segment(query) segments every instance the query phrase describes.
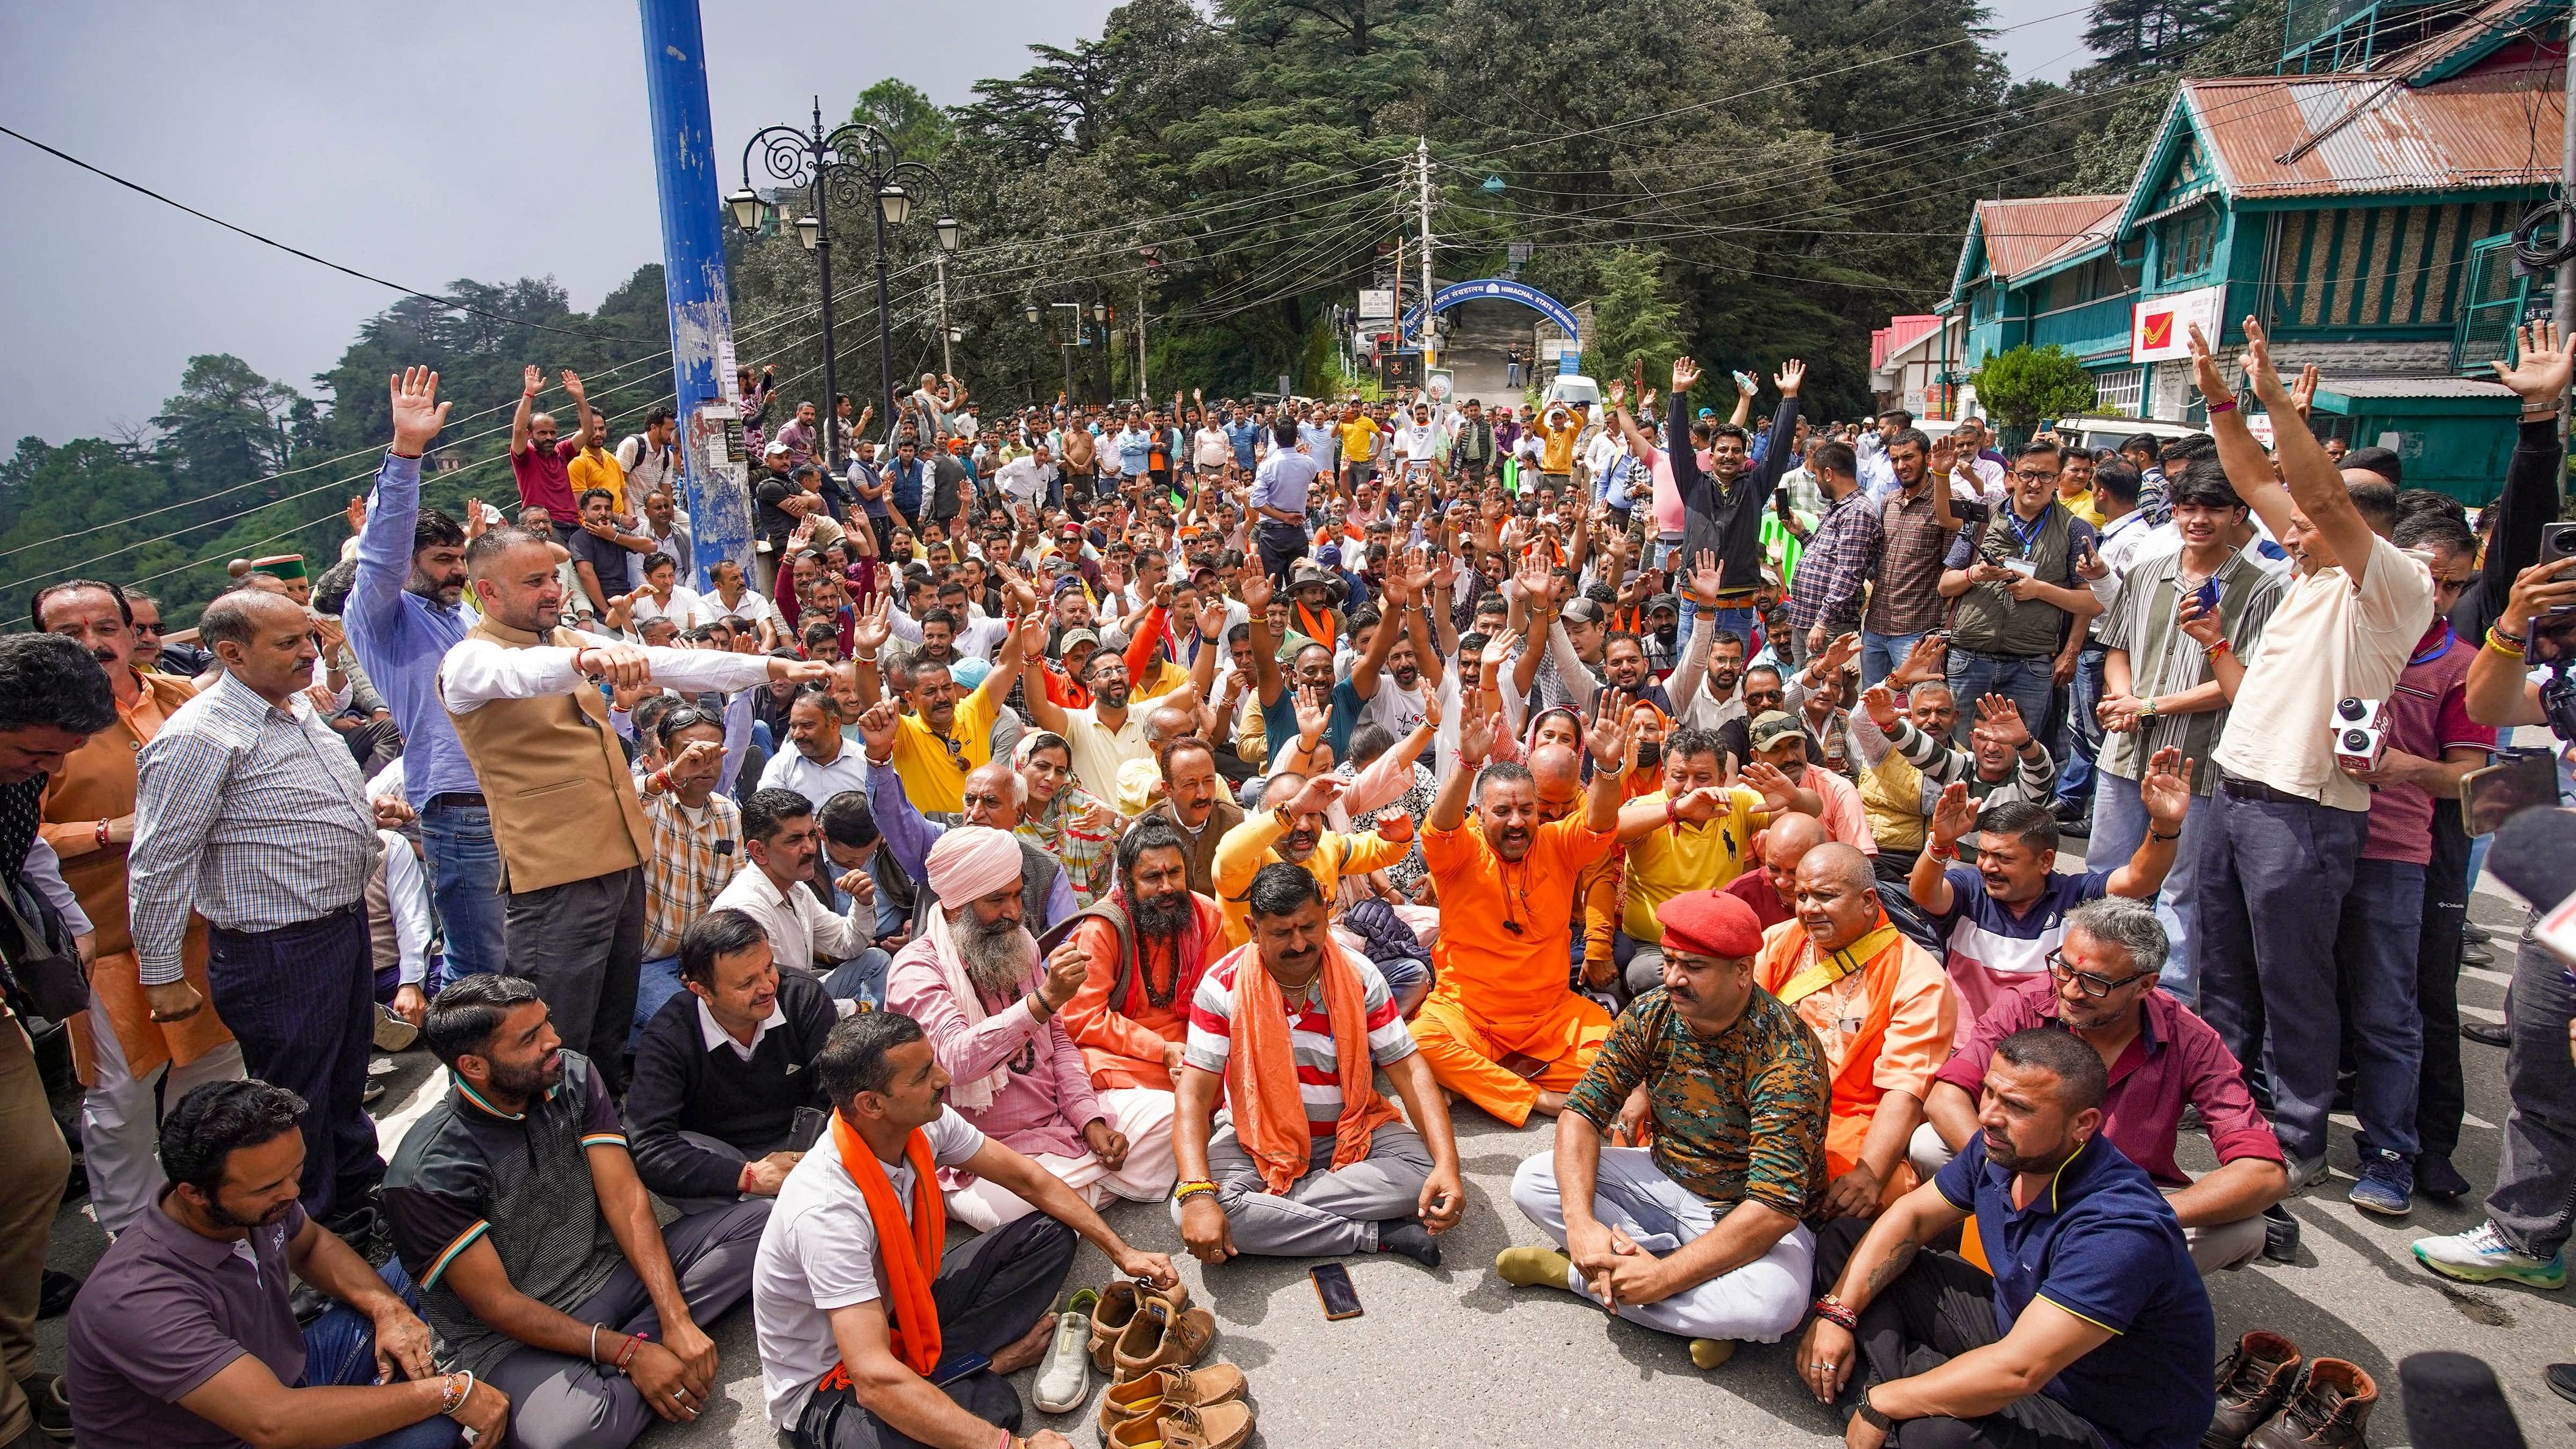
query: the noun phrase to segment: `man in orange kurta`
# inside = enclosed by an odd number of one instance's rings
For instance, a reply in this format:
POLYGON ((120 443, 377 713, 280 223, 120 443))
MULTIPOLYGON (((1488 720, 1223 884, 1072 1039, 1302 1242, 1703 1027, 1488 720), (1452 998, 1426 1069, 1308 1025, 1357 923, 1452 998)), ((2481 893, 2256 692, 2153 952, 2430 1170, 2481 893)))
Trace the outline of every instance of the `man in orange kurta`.
POLYGON ((1061 1013, 1068 1034, 1082 1050, 1096 1090, 1146 1089, 1170 1094, 1186 1037, 1188 1005, 1205 971, 1230 950, 1219 905, 1188 889, 1189 852, 1182 836, 1168 821, 1140 820, 1120 841, 1117 853, 1117 889, 1078 915, 1068 938, 1088 956, 1087 978, 1061 1013))
POLYGON ((193 919, 182 946, 183 977, 207 1005, 182 1021, 155 1022, 142 988, 129 930, 126 858, 137 794, 137 752, 196 690, 187 678, 138 672, 130 663, 136 639, 125 600, 110 585, 85 581, 56 586, 38 597, 39 616, 46 630, 73 638, 91 651, 111 678, 119 719, 70 755, 46 789, 41 834, 61 859, 61 873, 94 925, 96 946, 90 1011, 71 1019, 75 1069, 84 1085, 81 1139, 94 1210, 103 1229, 118 1233, 151 1205, 163 1180, 156 1157, 160 1113, 196 1085, 245 1075, 240 1049, 213 1009, 206 971, 206 923, 193 919))
POLYGON ((1627 721, 1615 712, 1596 726, 1588 742, 1598 763, 1580 814, 1543 824, 1538 789, 1528 768, 1514 763, 1483 768, 1499 720, 1462 720, 1458 768, 1443 782, 1420 840, 1424 861, 1437 885, 1442 927, 1435 953, 1436 984, 1414 1020, 1413 1035, 1438 1081, 1498 1118, 1517 1127, 1534 1111, 1554 1116, 1595 1056, 1612 1023, 1608 1012, 1568 987, 1575 893, 1585 868, 1614 850, 1627 753, 1627 721), (1472 793, 1477 819, 1466 819, 1472 793))
POLYGON ((1869 1216, 1917 1185, 1905 1155, 1934 1075, 1949 1056, 1959 1002, 1942 962, 1892 926, 1881 904, 1870 859, 1850 845, 1832 841, 1810 849, 1797 865, 1792 919, 1769 928, 1756 964, 1755 981, 1803 1019, 1820 1044, 1832 1091, 1825 1142, 1828 1184, 1820 1209, 1822 1217, 1869 1216))

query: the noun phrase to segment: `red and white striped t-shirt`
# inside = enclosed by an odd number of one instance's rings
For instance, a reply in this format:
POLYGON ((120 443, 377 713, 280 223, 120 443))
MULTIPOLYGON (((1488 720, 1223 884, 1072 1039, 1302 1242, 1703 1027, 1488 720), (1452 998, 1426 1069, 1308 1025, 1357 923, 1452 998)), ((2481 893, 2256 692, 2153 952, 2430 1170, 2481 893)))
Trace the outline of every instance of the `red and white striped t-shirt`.
MULTIPOLYGON (((1313 1138, 1333 1138, 1343 1107, 1336 1049, 1319 981, 1303 1002, 1292 999, 1286 1002, 1299 1087, 1313 1138)), ((1231 1023, 1239 965, 1245 954, 1238 951, 1205 973, 1190 1004, 1185 1063, 1222 1076, 1226 1070, 1231 1044, 1231 1023)), ((1383 976, 1369 959, 1352 954, 1347 958, 1362 980, 1370 1056, 1380 1069, 1410 1055, 1417 1049, 1383 976)))

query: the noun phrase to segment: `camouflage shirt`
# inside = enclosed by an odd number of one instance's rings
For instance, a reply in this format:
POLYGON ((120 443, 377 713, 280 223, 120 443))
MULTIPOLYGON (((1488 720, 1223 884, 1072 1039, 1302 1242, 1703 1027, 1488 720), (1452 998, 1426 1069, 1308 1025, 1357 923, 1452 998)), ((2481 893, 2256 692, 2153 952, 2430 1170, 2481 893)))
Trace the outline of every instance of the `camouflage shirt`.
POLYGON ((1664 1174, 1721 1210, 1751 1198, 1792 1217, 1804 1217, 1826 1186, 1823 1142, 1830 1096, 1827 1078, 1811 1037, 1795 1013, 1758 987, 1736 1022, 1714 1037, 1702 1037, 1688 1027, 1661 987, 1639 996, 1620 1017, 1568 1103, 1570 1109, 1607 1134, 1627 1096, 1641 1083, 1648 1084, 1653 1126, 1652 1161, 1664 1174))

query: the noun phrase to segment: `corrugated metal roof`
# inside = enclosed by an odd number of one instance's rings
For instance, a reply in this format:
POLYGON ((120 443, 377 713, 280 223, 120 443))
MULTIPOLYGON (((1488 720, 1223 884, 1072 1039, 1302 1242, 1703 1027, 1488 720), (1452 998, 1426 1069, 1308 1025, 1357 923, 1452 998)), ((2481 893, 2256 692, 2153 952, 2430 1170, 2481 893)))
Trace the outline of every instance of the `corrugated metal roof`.
POLYGON ((2349 398, 2502 398, 2514 396, 2511 390, 2496 382, 2447 376, 2393 378, 2339 377, 2320 384, 2319 390, 2349 398))
POLYGON ((2126 199, 2117 194, 1978 201, 1977 213, 1989 270, 2009 281, 2062 255, 2105 241, 2126 199))
POLYGON ((2185 81, 2185 102, 2206 137, 2229 195, 2242 198, 2352 195, 2491 189, 2549 183, 2557 171, 2565 105, 2556 70, 2479 74, 2425 89, 2409 89, 2388 76, 2288 76, 2185 81))

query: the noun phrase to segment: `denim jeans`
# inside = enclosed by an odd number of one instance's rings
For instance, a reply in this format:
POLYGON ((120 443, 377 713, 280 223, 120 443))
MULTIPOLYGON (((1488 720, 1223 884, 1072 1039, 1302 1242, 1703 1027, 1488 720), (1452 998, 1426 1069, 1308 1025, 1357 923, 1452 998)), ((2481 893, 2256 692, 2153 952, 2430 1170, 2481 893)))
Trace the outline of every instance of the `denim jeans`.
POLYGON ((2496 1188, 2486 1201, 2490 1217, 2508 1242, 2544 1260, 2556 1256, 2569 1236, 2571 1207, 2576 1207, 2576 1064, 2570 1064, 2568 1021, 2576 1015, 2576 986, 2555 954, 2527 937, 2519 945, 2506 1006, 2511 1037, 2506 1066, 2510 1103, 2496 1188))
MULTIPOLYGON (((376 1383, 374 1321, 346 1304, 334 1304, 303 1331, 308 1355, 301 1387, 357 1387, 376 1383)), ((460 1441, 461 1425, 444 1415, 434 1415, 415 1424, 363 1442, 351 1449, 448 1449, 460 1441)), ((378 1269, 379 1275, 407 1306, 417 1311, 420 1295, 395 1257, 378 1269)))
POLYGON ((1988 694, 2002 694, 2017 704, 2024 726, 2035 734, 2045 729, 2053 692, 2054 655, 2011 656, 1979 653, 1954 646, 1947 653, 1946 676, 1955 697, 1958 718, 1953 738, 1963 748, 1969 744, 1971 730, 1977 718, 1976 700, 1988 694))
POLYGON ((860 1002, 869 1010, 879 1010, 883 1005, 892 956, 883 949, 872 947, 823 974, 822 980, 828 995, 837 1000, 852 1000, 860 1002))
MULTIPOLYGON (((2213 808, 2207 796, 2195 796, 2182 824, 2182 838, 2176 843, 2174 860, 2156 900, 2157 912, 2169 939, 2169 953, 2158 984, 2188 1005, 2198 1006, 2200 981, 2196 963, 2198 902, 2195 884, 2198 875, 2197 842, 2213 808)), ((2144 841, 2149 828, 2138 781, 2104 771, 2095 775, 2094 827, 2085 852, 2088 869, 2115 869, 2128 861, 2144 841)))
POLYGON ((2356 863, 2352 887, 2345 896, 2335 948, 2339 999, 2356 1074, 2353 1103, 2363 1151, 2391 1151, 2412 1160, 2421 1149, 2416 1120, 2424 1030, 2416 989, 2426 867, 2415 863, 2363 858, 2356 863))
POLYGON ((2103 737, 2095 709, 2102 696, 2104 663, 2107 651, 2099 644, 2087 644, 2079 655, 2078 666, 2069 687, 2063 726, 2051 745, 2063 767, 2056 795, 2058 803, 2089 802, 2096 790, 2095 760, 2103 737))
POLYGON ((1882 634, 1864 629, 1861 634, 1861 661, 1864 687, 1874 686, 1883 681, 1899 667, 1928 631, 1896 635, 1882 634))
MULTIPOLYGON (((2195 846, 2200 923, 2200 1012, 2249 1072, 2259 1069, 2271 1082, 2279 1144, 2294 1163, 2325 1155, 2340 1046, 2334 941, 2367 830, 2367 815, 2310 802, 2236 797, 2221 784, 2208 800, 2209 817, 2195 846)), ((2561 1029, 2557 1047, 2564 1061, 2567 1041, 2561 1029)), ((2405 1079, 2411 1092, 2416 1072, 2410 1062, 2405 1079)))
POLYGON ((642 1026, 651 1020, 668 1000, 685 990, 679 972, 679 958, 675 955, 644 960, 640 963, 637 994, 627 1046, 629 1053, 636 1051, 642 1026))
MULTIPOLYGON (((487 808, 478 806, 434 805, 420 812, 419 829, 430 871, 433 899, 445 942, 445 979, 500 972, 505 968, 505 900, 499 889, 500 861, 487 808)), ((424 988, 432 994, 442 982, 427 983, 424 988)))

